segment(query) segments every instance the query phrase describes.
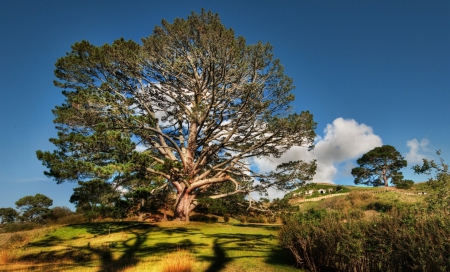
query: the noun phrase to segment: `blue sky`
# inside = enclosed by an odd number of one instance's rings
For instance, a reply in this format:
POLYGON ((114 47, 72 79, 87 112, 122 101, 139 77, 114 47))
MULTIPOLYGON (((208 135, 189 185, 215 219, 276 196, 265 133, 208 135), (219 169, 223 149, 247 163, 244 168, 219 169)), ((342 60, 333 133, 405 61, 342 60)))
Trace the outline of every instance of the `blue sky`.
MULTIPOLYGON (((408 168, 423 157, 433 158, 435 150, 442 149, 444 158, 450 158, 450 125, 449 120, 450 106, 450 1, 185 1, 0 1, 0 184, 0 207, 14 207, 14 202, 25 195, 45 194, 54 200, 54 205, 73 207, 68 201, 75 183, 57 184, 43 175, 44 168, 36 158, 35 150, 53 150, 48 138, 56 136, 51 110, 64 101, 60 90, 52 85, 55 60, 70 50, 70 45, 83 39, 97 45, 108 43, 121 37, 137 41, 150 35, 154 27, 164 19, 171 21, 177 17, 186 18, 191 11, 199 12, 203 8, 218 13, 226 27, 234 29, 236 34, 245 37, 250 44, 258 41, 269 42, 274 46, 274 53, 285 67, 285 73, 294 79, 296 99, 294 105, 296 111, 309 110, 314 114, 318 137, 315 153, 307 154, 302 150, 293 149, 283 159, 306 157, 318 159, 320 168, 316 180, 347 184, 354 183, 349 171, 358 157, 374 147, 383 144, 394 145, 409 161, 408 168)), ((405 168, 406 177, 419 182, 427 177, 414 175, 405 168)), ((271 167, 275 161, 261 160, 254 163, 260 167, 271 167)))

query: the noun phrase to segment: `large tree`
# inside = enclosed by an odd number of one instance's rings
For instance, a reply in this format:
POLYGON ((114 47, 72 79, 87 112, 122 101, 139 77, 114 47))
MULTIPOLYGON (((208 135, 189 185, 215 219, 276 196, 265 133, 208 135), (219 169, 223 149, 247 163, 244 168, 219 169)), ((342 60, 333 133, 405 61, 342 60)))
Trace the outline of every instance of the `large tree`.
POLYGON ((312 178, 316 168, 315 162, 294 161, 280 165, 276 171, 260 174, 250 167, 251 159, 259 157, 279 157, 293 145, 312 147, 316 125, 309 111, 294 114, 289 105, 294 100, 292 80, 285 75, 279 60, 273 58, 272 45, 260 43, 248 45, 243 37, 236 37, 233 30, 225 28, 216 14, 202 10, 200 14, 193 13, 186 19, 177 19, 172 23, 163 20, 161 26, 155 27, 152 35, 142 40, 142 44, 122 39, 100 46, 95 46, 86 41, 75 43, 69 53, 56 62, 56 86, 62 88, 67 101, 54 109, 59 138, 49 140, 58 148, 53 152, 37 152, 37 156, 50 171, 44 173, 58 182, 86 180, 98 178, 119 184, 125 184, 137 178, 147 180, 151 188, 156 180, 165 183, 161 187, 170 186, 176 193, 175 216, 182 220, 189 220, 189 214, 196 204, 195 199, 204 194, 211 198, 218 198, 240 193, 247 194, 253 191, 265 192, 271 187, 282 190, 291 189, 312 178), (233 186, 215 186, 230 182, 233 186))
POLYGON ((50 215, 51 211, 49 207, 53 205, 53 200, 46 196, 42 194, 37 194, 34 196, 27 196, 23 197, 14 203, 18 209, 22 211, 21 217, 23 221, 27 221, 34 222, 43 223, 45 218, 50 215))
POLYGON ((393 146, 387 145, 383 145, 383 146, 375 148, 366 153, 356 161, 359 167, 353 168, 351 172, 355 179, 355 184, 362 184, 376 186, 389 186, 389 182, 396 183, 403 181, 403 175, 399 170, 407 166, 407 162, 393 146))

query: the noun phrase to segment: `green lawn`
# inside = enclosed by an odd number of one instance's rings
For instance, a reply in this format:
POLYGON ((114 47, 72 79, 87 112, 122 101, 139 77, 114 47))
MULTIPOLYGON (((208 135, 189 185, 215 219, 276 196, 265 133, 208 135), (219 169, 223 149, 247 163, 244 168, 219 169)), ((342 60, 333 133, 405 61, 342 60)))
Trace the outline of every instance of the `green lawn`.
POLYGON ((100 223, 82 224, 67 226, 46 230, 37 238, 14 250, 15 254, 13 259, 4 264, 0 264, 0 271, 62 271, 164 271, 163 266, 177 258, 180 252, 187 255, 193 271, 300 271, 294 268, 294 262, 289 252, 280 248, 276 239, 278 226, 237 225, 218 223, 209 224, 203 223, 191 223, 187 224, 170 222, 155 224, 128 222, 115 222, 113 223, 100 223))

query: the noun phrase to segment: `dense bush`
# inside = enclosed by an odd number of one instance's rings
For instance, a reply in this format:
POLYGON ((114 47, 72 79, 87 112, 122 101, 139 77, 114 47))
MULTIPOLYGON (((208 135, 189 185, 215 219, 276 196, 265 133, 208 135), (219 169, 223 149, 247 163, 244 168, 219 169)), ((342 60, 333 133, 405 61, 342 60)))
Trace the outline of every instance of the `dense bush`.
POLYGON ((414 181, 410 180, 399 180, 401 181, 396 181, 395 183, 395 187, 401 189, 408 189, 412 188, 413 184, 414 186, 414 181))
POLYGON ((65 225, 68 224, 74 224, 83 223, 87 220, 86 219, 82 214, 72 214, 58 219, 56 222, 57 224, 61 224, 65 225))
POLYGON ((209 216, 201 214, 194 214, 196 215, 192 215, 189 217, 190 221, 197 222, 215 223, 218 222, 218 217, 213 216, 209 216))
POLYGON ((393 204, 393 203, 385 201, 375 201, 370 203, 369 203, 366 208, 366 209, 370 210, 374 210, 380 212, 387 212, 391 211, 394 205, 393 204))
POLYGON ((5 225, 4 230, 6 232, 17 232, 22 231, 35 229, 41 227, 39 224, 29 222, 31 223, 10 223, 5 225))
MULTIPOLYGON (((450 271, 450 244, 448 240, 450 236, 450 217, 437 213, 430 213, 413 206, 400 212, 395 208, 391 211, 371 220, 356 220, 348 219, 343 221, 339 217, 327 215, 323 217, 313 216, 288 219, 280 231, 279 238, 282 246, 291 251, 300 265, 311 271, 450 271)), ((348 218, 353 216, 344 216, 348 218)))

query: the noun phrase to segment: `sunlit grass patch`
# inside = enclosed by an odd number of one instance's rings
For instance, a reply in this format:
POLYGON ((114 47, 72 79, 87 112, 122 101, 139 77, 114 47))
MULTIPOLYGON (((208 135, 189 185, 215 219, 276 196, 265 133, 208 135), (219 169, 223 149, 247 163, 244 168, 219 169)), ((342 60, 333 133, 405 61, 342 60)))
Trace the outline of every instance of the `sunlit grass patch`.
POLYGON ((192 271, 193 267, 194 259, 188 251, 184 250, 178 250, 176 251, 168 254, 163 258, 161 271, 166 272, 188 272, 192 271))
POLYGON ((227 223, 208 223, 192 222, 187 224, 179 222, 165 222, 154 224, 131 222, 107 222, 66 226, 42 232, 40 236, 29 240, 26 244, 21 244, 18 249, 18 253, 12 261, 5 265, 0 265, 0 271, 127 271, 131 272, 140 271, 163 271, 164 266, 177 267, 175 271, 221 271, 297 271, 287 257, 287 252, 282 251, 276 238, 279 226, 257 225, 235 225, 227 223))

